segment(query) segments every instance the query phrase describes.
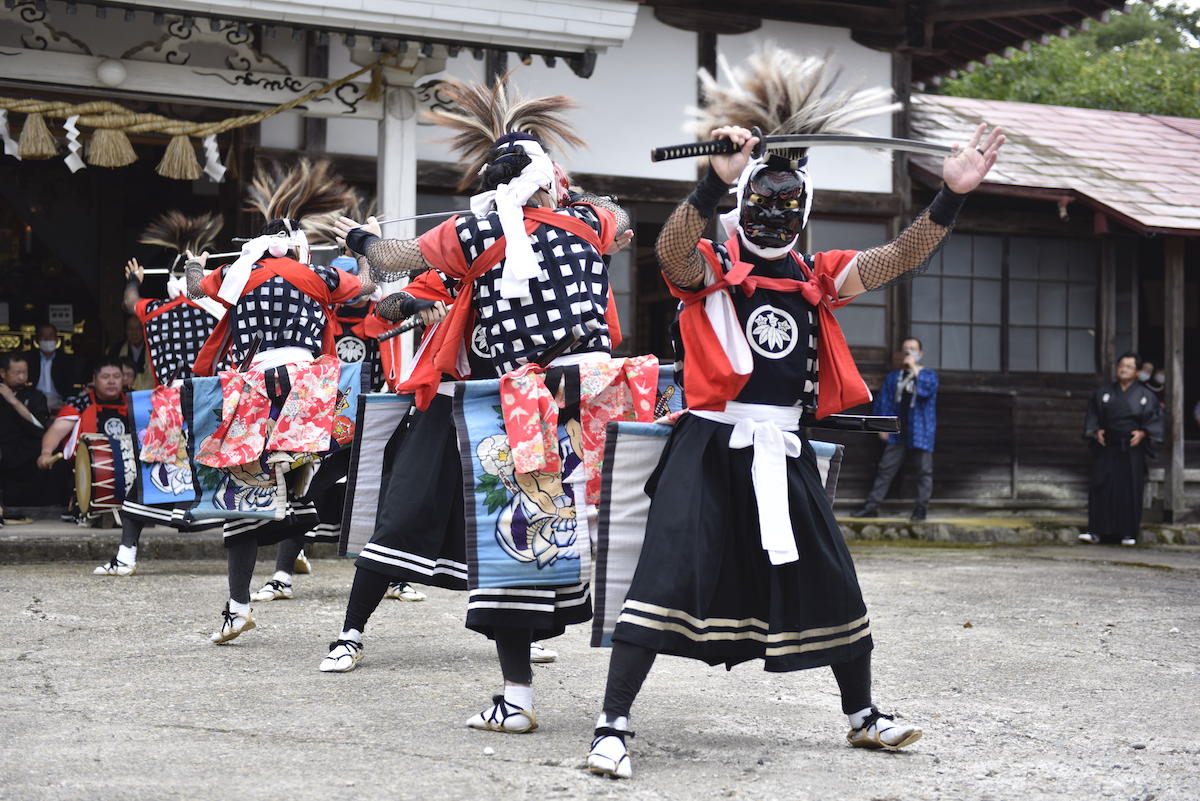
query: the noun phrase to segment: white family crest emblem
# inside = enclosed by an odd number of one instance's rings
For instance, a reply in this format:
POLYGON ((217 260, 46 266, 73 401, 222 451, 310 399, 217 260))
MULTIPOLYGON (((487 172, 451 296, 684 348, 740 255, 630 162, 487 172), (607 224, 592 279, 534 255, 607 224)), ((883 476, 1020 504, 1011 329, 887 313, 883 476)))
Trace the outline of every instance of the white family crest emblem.
POLYGON ((487 360, 492 358, 492 354, 491 349, 487 341, 486 334, 483 326, 476 326, 471 341, 471 348, 477 357, 487 360))
POLYGON ((104 431, 107 436, 115 438, 127 433, 124 421, 118 417, 110 417, 104 423, 104 431))
POLYGON ((366 347, 363 341, 358 337, 351 335, 347 335, 338 339, 336 343, 336 355, 341 362, 351 364, 360 362, 364 360, 366 353, 366 347))
POLYGON ((755 309, 748 318, 745 330, 748 342, 753 350, 766 358, 777 359, 784 358, 793 351, 799 338, 797 325, 793 316, 785 311, 770 305, 765 305, 755 309))

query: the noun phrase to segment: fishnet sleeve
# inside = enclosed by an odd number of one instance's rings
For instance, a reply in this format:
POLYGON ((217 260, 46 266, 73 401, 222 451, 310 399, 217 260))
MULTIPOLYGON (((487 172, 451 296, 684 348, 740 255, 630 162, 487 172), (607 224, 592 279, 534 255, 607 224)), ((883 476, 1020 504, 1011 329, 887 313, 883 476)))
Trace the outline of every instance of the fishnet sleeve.
POLYGON ((405 308, 406 303, 414 299, 410 294, 400 291, 387 296, 378 302, 376 309, 377 313, 382 317, 392 322, 396 322, 406 317, 405 308))
POLYGON ((926 269, 933 255, 941 248, 953 227, 937 224, 930 217, 930 212, 927 208, 896 238, 887 244, 860 252, 855 260, 860 279, 865 289, 869 291, 885 287, 902 279, 913 277, 926 269))
POLYGON ((381 283, 403 279, 432 268, 423 256, 417 239, 374 239, 367 247, 366 257, 370 265, 370 278, 377 283, 381 283))
POLYGON ((682 289, 697 288, 703 281, 703 259, 696 248, 708 222, 690 201, 685 201, 677 206, 661 230, 655 244, 655 252, 664 274, 673 285, 682 289))
POLYGON ((615 235, 619 237, 630 228, 631 221, 628 213, 610 197, 597 195, 584 192, 577 198, 577 202, 583 202, 588 203, 598 208, 606 209, 614 214, 616 224, 615 235))
POLYGON ((185 275, 187 294, 190 299, 197 300, 206 296, 201 287, 201 283, 204 277, 204 272, 203 265, 198 261, 192 260, 185 263, 185 275))

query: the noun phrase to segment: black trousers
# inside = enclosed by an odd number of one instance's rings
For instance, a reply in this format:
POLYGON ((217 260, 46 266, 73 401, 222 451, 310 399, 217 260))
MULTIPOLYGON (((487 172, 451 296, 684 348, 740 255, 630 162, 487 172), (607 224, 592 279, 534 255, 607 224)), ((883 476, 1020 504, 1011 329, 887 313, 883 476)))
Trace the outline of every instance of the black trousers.
POLYGON ((933 455, 930 451, 912 448, 901 442, 891 441, 886 446, 879 463, 874 483, 867 497, 867 505, 874 507, 879 505, 886 496, 893 481, 908 455, 912 455, 917 472, 917 488, 915 505, 922 508, 927 507, 932 494, 933 484, 933 455))

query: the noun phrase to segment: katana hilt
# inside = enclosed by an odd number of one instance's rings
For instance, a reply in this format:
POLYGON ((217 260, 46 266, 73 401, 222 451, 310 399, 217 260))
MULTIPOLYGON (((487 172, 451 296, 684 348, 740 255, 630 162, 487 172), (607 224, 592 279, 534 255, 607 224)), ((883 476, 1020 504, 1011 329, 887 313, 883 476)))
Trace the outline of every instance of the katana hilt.
MULTIPOLYGON (((651 152, 651 158, 652 162, 719 155, 729 155, 739 151, 740 147, 735 145, 729 138, 654 148, 651 152)), ((760 128, 755 127, 750 130, 759 140, 751 153, 754 158, 760 158, 765 151, 766 143, 760 128)))

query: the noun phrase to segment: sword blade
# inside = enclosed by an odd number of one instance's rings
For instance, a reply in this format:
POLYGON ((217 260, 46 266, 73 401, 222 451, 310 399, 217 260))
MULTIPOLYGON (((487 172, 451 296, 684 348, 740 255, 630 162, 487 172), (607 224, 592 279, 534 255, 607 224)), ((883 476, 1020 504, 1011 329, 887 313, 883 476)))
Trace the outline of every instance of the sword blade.
POLYGON ((467 214, 471 212, 470 208, 450 211, 434 212, 402 217, 398 217, 378 220, 378 225, 385 225, 400 222, 432 218, 441 217, 446 217, 458 214, 467 214))
MULTIPOLYGON (((955 151, 951 147, 917 140, 837 134, 797 134, 765 136, 762 143, 767 149, 789 147, 834 146, 848 146, 887 149, 947 156, 955 151)), ((673 159, 732 154, 737 149, 729 139, 716 140, 655 148, 651 151, 651 160, 656 162, 673 159)))

